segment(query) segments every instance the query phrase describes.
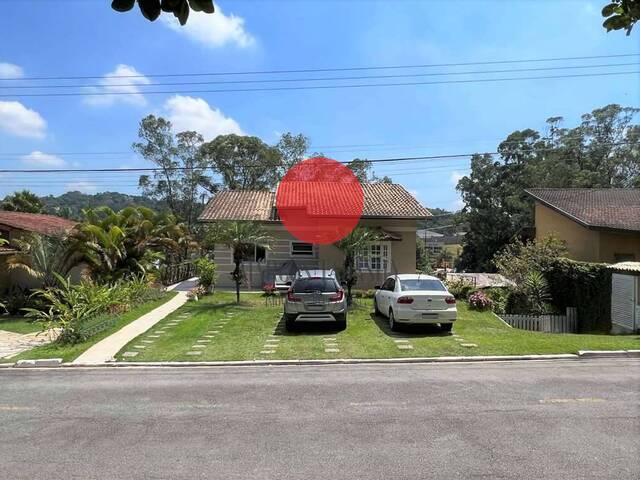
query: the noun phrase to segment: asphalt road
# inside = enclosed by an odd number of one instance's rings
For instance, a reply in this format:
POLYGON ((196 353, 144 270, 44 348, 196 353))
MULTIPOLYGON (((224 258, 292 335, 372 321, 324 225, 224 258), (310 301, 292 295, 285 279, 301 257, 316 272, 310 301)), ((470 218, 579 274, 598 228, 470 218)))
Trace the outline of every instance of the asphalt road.
POLYGON ((182 479, 207 478, 244 479, 616 479, 640 479, 640 361, 628 360, 358 366, 217 368, 0 370, 0 479, 182 479))

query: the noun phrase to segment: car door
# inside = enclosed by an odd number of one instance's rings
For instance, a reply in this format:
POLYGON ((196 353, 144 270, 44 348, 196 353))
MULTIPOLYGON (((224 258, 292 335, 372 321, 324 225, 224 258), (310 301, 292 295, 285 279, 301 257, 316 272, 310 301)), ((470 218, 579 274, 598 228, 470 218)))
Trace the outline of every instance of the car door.
POLYGON ((388 306, 387 297, 388 293, 387 289, 390 278, 387 278, 381 286, 376 292, 376 299, 379 311, 385 314, 388 312, 388 306))
POLYGON ((388 281, 387 287, 385 292, 386 294, 386 301, 384 313, 388 314, 390 308, 394 308, 393 307, 395 303, 395 297, 396 281, 392 276, 388 281))

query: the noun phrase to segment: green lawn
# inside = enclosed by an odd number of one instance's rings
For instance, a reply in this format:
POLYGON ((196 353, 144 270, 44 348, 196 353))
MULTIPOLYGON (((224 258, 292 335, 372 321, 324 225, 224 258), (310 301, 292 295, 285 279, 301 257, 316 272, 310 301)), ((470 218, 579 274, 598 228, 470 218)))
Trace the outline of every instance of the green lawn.
POLYGON ((414 326, 398 333, 390 332, 384 318, 373 318, 371 300, 359 300, 360 305, 350 312, 347 330, 338 332, 330 325, 309 324, 295 332, 287 332, 281 322, 282 306, 268 306, 259 294, 244 294, 241 305, 235 305, 233 293, 218 292, 197 302, 190 302, 125 347, 117 356, 118 360, 137 361, 186 361, 276 359, 381 358, 404 357, 425 357, 461 355, 493 355, 575 353, 579 350, 601 350, 640 349, 640 336, 548 334, 512 329, 488 312, 470 311, 464 303, 458 303, 459 317, 451 334, 441 333, 437 327, 414 326), (278 340, 274 353, 261 353, 269 337, 278 340), (123 357, 122 352, 140 352, 134 357, 123 357), (411 345, 412 349, 400 349, 397 345, 411 345), (188 351, 203 351, 198 355, 187 355, 188 351), (336 348, 340 352, 326 352, 325 348, 336 348), (477 344, 477 347, 463 347, 463 343, 477 344), (169 325, 182 317, 182 321, 176 325, 169 325), (334 342, 337 346, 325 344, 334 342))
POLYGON ((30 319, 22 317, 15 317, 11 316, 7 317, 0 317, 0 330, 8 331, 15 333, 24 334, 42 331, 42 327, 40 323, 34 322, 30 319))
POLYGON ((169 292, 160 298, 144 303, 117 318, 117 322, 111 327, 95 335, 83 342, 72 345, 64 345, 52 343, 33 348, 9 359, 0 359, 0 362, 14 362, 24 359, 62 358, 64 362, 72 361, 85 351, 96 343, 117 331, 126 325, 168 301, 177 294, 174 292, 169 292))

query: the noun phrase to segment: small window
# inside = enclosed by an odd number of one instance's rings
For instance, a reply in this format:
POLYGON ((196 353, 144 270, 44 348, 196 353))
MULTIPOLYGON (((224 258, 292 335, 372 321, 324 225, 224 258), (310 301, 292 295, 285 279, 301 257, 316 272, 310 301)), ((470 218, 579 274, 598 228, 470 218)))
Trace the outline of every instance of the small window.
POLYGON ((266 250, 264 246, 254 244, 250 246, 243 258, 244 261, 259 263, 265 262, 266 258, 266 250))
POLYGON ((312 257, 314 253, 313 250, 313 244, 309 243, 299 242, 291 242, 291 256, 300 257, 312 257))
POLYGON ((388 280, 388 284, 386 290, 393 292, 395 289, 395 279, 392 278, 388 280))
POLYGON ((418 290, 429 291, 446 291, 446 289, 442 283, 438 280, 424 279, 412 279, 410 280, 402 280, 400 283, 400 287, 401 291, 414 291, 418 290))
POLYGON ((305 293, 320 292, 325 293, 338 291, 339 287, 335 280, 322 278, 303 278, 295 281, 292 287, 293 293, 305 293))

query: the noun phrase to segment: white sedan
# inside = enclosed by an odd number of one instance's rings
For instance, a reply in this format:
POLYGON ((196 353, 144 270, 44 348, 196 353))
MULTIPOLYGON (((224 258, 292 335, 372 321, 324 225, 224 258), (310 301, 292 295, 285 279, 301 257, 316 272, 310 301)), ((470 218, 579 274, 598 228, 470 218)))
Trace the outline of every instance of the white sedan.
POLYGON ((418 274, 399 274, 388 277, 380 287, 376 287, 374 298, 374 312, 388 317, 390 330, 396 330, 399 324, 440 324, 443 331, 451 331, 453 324, 457 317, 456 301, 454 296, 450 294, 443 283, 436 277, 418 274))

